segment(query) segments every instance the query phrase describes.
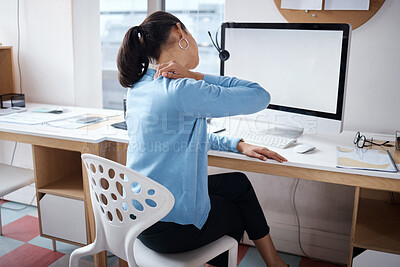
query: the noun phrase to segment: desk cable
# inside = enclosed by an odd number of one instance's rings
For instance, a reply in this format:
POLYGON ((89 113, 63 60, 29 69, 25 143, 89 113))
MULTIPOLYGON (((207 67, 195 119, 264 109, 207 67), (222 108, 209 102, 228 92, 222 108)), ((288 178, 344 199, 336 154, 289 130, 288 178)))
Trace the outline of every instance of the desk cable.
MULTIPOLYGON (((15 211, 20 211, 25 209, 32 205, 33 202, 36 197, 36 193, 35 193, 32 199, 29 204, 21 204, 25 206, 24 207, 16 209, 8 207, 3 207, 4 202, 4 198, 2 196, 1 199, 1 204, 2 208, 15 211)), ((13 151, 10 165, 13 166, 13 164, 15 156, 17 145, 19 143, 15 142, 14 148, 13 151)))
POLYGON ((15 156, 17 146, 17 142, 15 142, 13 151, 10 165, 13 166, 13 164, 15 156))
POLYGON ((17 60, 19 79, 20 92, 22 95, 23 90, 22 89, 22 82, 20 60, 20 41, 21 37, 20 30, 20 0, 17 0, 17 60))
POLYGON ((298 241, 299 247, 302 253, 307 257, 315 261, 322 261, 308 255, 304 250, 302 246, 301 239, 301 231, 300 233, 301 228, 300 221, 298 213, 296 206, 295 199, 298 186, 300 179, 298 179, 297 177, 296 182, 292 197, 292 203, 295 213, 297 223, 298 233, 298 241))

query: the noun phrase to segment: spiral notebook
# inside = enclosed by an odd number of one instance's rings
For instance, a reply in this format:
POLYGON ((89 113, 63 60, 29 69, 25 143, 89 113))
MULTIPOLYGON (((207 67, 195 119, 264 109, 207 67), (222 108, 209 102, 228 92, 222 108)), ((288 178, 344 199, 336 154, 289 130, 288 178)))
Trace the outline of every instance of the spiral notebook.
POLYGON ((106 118, 93 114, 85 114, 83 115, 79 115, 57 120, 46 122, 45 125, 49 125, 49 126, 62 128, 69 129, 76 129, 81 127, 86 126, 106 120, 106 118))
POLYGON ((389 151, 385 150, 370 149, 358 148, 349 148, 345 147, 337 146, 336 157, 337 155, 337 168, 344 168, 366 170, 376 171, 393 172, 399 172, 391 156, 389 151))

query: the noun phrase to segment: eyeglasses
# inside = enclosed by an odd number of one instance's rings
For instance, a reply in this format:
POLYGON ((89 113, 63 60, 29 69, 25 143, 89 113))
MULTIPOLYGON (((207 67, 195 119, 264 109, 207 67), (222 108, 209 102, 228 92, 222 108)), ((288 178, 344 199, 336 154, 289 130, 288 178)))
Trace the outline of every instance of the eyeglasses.
POLYGON ((370 139, 372 140, 367 140, 367 138, 363 135, 360 134, 360 132, 357 132, 354 139, 353 143, 359 148, 367 147, 371 147, 373 145, 391 147, 393 147, 393 145, 388 143, 390 142, 388 141, 383 142, 385 143, 380 144, 373 142, 373 138, 370 139), (369 143, 369 145, 365 145, 365 143, 369 143))

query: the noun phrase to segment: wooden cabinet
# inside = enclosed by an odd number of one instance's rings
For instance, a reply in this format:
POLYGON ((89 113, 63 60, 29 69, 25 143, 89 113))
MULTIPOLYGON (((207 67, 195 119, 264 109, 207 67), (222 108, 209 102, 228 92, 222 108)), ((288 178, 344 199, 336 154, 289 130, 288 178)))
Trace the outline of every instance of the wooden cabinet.
POLYGON ((38 205, 40 228, 40 232, 42 236, 78 245, 86 245, 90 239, 89 233, 86 228, 89 223, 86 216, 89 208, 85 195, 83 181, 83 175, 80 151, 76 151, 44 146, 33 145, 33 153, 35 164, 35 177, 37 192, 38 205))
POLYGON ((349 266, 352 266, 353 258, 367 250, 371 250, 396 254, 400 254, 400 207, 398 192, 382 191, 360 188, 356 188, 351 241, 351 249, 350 253, 349 266))
POLYGON ((0 44, 0 96, 1 94, 12 93, 16 93, 13 75, 12 53, 12 47, 8 46, 1 46, 0 44))

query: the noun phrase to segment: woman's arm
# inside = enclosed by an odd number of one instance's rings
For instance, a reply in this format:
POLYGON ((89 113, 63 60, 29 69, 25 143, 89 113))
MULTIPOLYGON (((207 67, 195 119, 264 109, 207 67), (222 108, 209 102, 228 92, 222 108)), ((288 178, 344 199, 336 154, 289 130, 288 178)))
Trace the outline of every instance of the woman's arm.
POLYGON ((171 62, 160 65, 157 71, 155 78, 161 75, 164 77, 174 79, 175 96, 179 107, 186 114, 196 117, 221 117, 255 113, 267 107, 270 101, 270 94, 264 89, 256 83, 234 78, 205 75, 198 73, 192 72, 175 62, 171 62))
POLYGON ((212 133, 208 133, 208 139, 211 149, 215 150, 236 152, 240 152, 247 156, 259 159, 263 161, 267 161, 267 159, 272 159, 277 161, 281 163, 287 161, 287 159, 275 152, 268 149, 269 148, 252 145, 244 142, 242 138, 230 137, 217 135, 212 133))
POLYGON ((212 133, 208 133, 208 141, 210 145, 211 149, 216 150, 225 151, 238 152, 237 147, 238 149, 238 143, 243 139, 241 138, 222 136, 212 133))
MULTIPOLYGON (((234 78, 219 76, 205 75, 190 71, 174 61, 159 65, 154 80, 160 76, 171 79, 186 78, 190 79, 183 79, 177 84, 180 95, 178 101, 185 112, 189 112, 204 117, 210 117, 236 115, 256 112, 266 107, 269 103, 270 99, 270 95, 261 87, 258 84, 234 78)), ((264 161, 268 159, 273 159, 279 162, 284 162, 288 160, 277 153, 266 148, 245 143, 239 138, 229 137, 208 133, 208 140, 212 149, 225 151, 240 152, 247 156, 257 158, 264 161)))

